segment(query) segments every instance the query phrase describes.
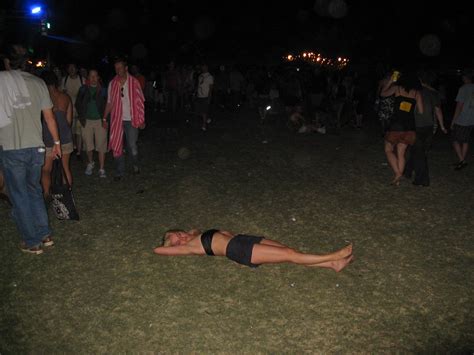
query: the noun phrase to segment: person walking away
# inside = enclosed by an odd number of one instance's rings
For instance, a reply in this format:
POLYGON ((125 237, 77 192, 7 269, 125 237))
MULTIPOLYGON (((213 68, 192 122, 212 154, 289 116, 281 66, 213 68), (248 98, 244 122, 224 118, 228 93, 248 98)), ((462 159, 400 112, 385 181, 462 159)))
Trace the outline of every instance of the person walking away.
POLYGON ((87 166, 85 172, 88 176, 92 175, 95 165, 93 154, 94 150, 98 151, 99 169, 98 173, 100 178, 106 178, 105 163, 105 156, 107 152, 107 131, 106 127, 101 119, 101 115, 104 111, 106 106, 106 98, 107 94, 105 89, 100 84, 99 75, 97 70, 91 69, 88 74, 88 83, 82 86, 77 97, 76 103, 76 107, 79 117, 86 122, 82 130, 82 136, 87 156, 87 166))
POLYGON ((214 80, 213 76, 209 72, 207 63, 201 66, 201 73, 198 78, 196 103, 196 109, 197 113, 201 115, 202 119, 202 131, 207 131, 207 126, 211 121, 209 117, 209 111, 213 90, 214 80))
POLYGON ((388 129, 385 135, 385 152, 389 163, 394 173, 392 184, 398 186, 400 183, 405 167, 405 153, 408 146, 414 144, 416 139, 414 111, 416 109, 421 115, 424 111, 422 97, 419 91, 421 85, 417 77, 411 74, 403 74, 399 79, 394 74, 391 81, 387 81, 381 92, 381 97, 395 96, 394 101, 394 111, 389 123, 388 129))
POLYGON ((67 67, 67 75, 64 77, 60 87, 63 92, 69 95, 72 101, 73 107, 73 120, 72 127, 73 137, 73 141, 76 157, 79 161, 83 158, 81 156, 82 148, 82 141, 81 130, 82 126, 80 122, 77 117, 77 112, 75 108, 75 104, 76 100, 79 90, 84 83, 84 78, 78 74, 78 69, 75 63, 70 63, 67 67))
POLYGON ((138 157, 138 149, 137 144, 139 129, 145 129, 144 96, 139 81, 128 73, 128 68, 127 61, 122 58, 115 60, 114 66, 116 75, 109 84, 108 88, 107 103, 102 120, 107 128, 107 118, 110 113, 110 125, 109 148, 112 151, 115 161, 116 170, 114 180, 119 182, 125 173, 125 159, 123 155, 123 139, 124 133, 127 142, 128 152, 131 157, 133 168, 133 173, 137 175, 140 171, 138 157))
POLYGON ((436 119, 442 132, 446 134, 447 131, 444 125, 440 94, 433 88, 436 78, 436 74, 431 71, 423 71, 419 73, 419 77, 422 87, 420 93, 422 97, 423 105, 423 113, 415 112, 416 139, 415 144, 411 147, 405 169, 404 176, 411 179, 413 172, 415 173, 413 184, 419 186, 430 186, 430 181, 427 154, 431 146, 434 132, 434 120, 436 119))
POLYGON ((474 70, 470 69, 465 69, 462 74, 462 78, 463 84, 458 91, 456 98, 456 106, 454 116, 451 123, 453 146, 459 160, 454 170, 461 170, 467 166, 466 158, 469 147, 469 141, 471 133, 474 127, 474 86, 473 82, 474 74, 474 70))
POLYGON ((39 255, 44 252, 42 248, 54 245, 40 182, 41 176, 41 168, 44 162, 45 150, 42 135, 41 112, 54 142, 51 155, 61 157, 61 144, 57 125, 52 109, 53 105, 47 88, 44 81, 24 71, 28 58, 26 48, 21 45, 12 45, 8 51, 9 66, 13 70, 0 72, 0 157, 2 163, 5 182, 12 205, 12 215, 22 239, 20 247, 23 252, 39 255))
MULTIPOLYGON (((61 145, 62 155, 61 159, 65 174, 70 185, 72 186, 73 179, 70 167, 70 156, 73 151, 72 134, 71 127, 73 116, 73 111, 72 102, 69 96, 59 90, 57 78, 53 71, 47 71, 42 73, 41 77, 46 83, 53 105, 53 111, 58 128, 61 145)), ((41 184, 42 183, 44 197, 48 199, 50 195, 51 181, 51 177, 53 162, 56 158, 53 154, 54 141, 49 131, 45 120, 43 120, 43 141, 46 147, 45 161, 42 170, 41 184)))

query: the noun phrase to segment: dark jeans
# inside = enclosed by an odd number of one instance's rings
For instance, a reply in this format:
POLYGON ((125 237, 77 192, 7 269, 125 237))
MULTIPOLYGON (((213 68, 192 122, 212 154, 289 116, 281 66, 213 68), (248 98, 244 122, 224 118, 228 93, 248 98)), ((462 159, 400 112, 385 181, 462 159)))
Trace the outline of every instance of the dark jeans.
POLYGON ((34 247, 39 246, 44 238, 51 235, 51 230, 49 227, 48 217, 40 182, 41 176, 41 170, 44 163, 45 153, 45 148, 28 148, 16 150, 0 151, 0 158, 3 164, 3 170, 6 186, 13 206, 11 215, 15 222, 23 240, 27 247, 34 247))
POLYGON ((430 183, 428 162, 427 155, 432 143, 433 133, 433 127, 420 127, 416 129, 416 142, 410 149, 410 153, 408 161, 407 161, 404 174, 410 178, 414 170, 415 175, 414 184, 428 186, 430 183))
MULTIPOLYGON (((131 156, 132 163, 134 168, 138 169, 139 165, 138 164, 138 149, 137 144, 139 132, 139 129, 132 126, 131 121, 123 121, 123 128, 125 136, 126 142, 126 149, 127 153, 131 156)), ((119 157, 115 158, 116 172, 116 176, 121 177, 125 175, 125 158, 123 154, 119 157)))

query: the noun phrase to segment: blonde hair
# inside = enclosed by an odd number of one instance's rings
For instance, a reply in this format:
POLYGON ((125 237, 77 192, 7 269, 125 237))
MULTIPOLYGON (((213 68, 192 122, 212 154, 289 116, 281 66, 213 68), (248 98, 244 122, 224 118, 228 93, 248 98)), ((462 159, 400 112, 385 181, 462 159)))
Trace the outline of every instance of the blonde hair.
POLYGON ((179 229, 171 229, 166 231, 163 237, 163 246, 166 247, 170 246, 171 244, 170 235, 173 233, 180 232, 184 232, 183 230, 179 229))

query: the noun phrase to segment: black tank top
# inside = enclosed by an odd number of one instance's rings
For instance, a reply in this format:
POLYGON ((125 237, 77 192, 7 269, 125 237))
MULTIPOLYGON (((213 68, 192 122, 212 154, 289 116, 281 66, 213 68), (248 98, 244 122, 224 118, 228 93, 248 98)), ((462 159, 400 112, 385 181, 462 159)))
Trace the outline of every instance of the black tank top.
POLYGON ((414 112, 416 103, 416 99, 407 97, 401 95, 394 98, 394 110, 393 115, 390 121, 389 131, 415 131, 415 119, 414 112))
POLYGON ((211 256, 215 255, 212 249, 212 241, 214 234, 214 233, 218 231, 217 229, 211 229, 202 233, 201 238, 201 242, 204 249, 207 255, 211 256))

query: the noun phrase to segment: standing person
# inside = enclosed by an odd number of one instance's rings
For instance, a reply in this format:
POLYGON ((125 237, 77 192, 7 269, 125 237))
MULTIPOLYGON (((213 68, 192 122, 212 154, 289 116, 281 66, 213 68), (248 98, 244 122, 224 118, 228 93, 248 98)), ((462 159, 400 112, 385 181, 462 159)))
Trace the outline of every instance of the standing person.
POLYGON ((414 144, 416 139, 416 130, 414 114, 415 107, 421 115, 423 112, 423 103, 421 95, 419 91, 421 85, 416 75, 404 74, 398 79, 396 75, 392 75, 392 80, 386 82, 381 92, 381 97, 395 96, 394 101, 394 111, 389 124, 387 132, 385 135, 385 152, 389 163, 394 173, 392 184, 399 186, 405 167, 405 153, 408 146, 414 144))
POLYGON ((76 157, 79 160, 81 160, 82 145, 82 141, 81 130, 82 126, 77 118, 77 112, 75 108, 75 104, 76 100, 79 90, 84 83, 84 78, 80 75, 79 75, 77 66, 73 63, 69 63, 67 67, 67 75, 63 79, 61 85, 61 89, 71 98, 73 106, 73 120, 72 127, 73 137, 73 141, 76 157))
MULTIPOLYGON (((47 71, 42 73, 41 77, 46 83, 53 105, 53 111, 58 128, 61 145, 62 155, 61 159, 65 174, 70 185, 73 183, 73 179, 70 167, 70 155, 73 151, 72 134, 71 127, 73 115, 73 109, 70 97, 66 94, 59 90, 57 78, 55 74, 51 71, 47 71)), ((45 198, 49 198, 51 185, 51 174, 54 160, 57 157, 53 155, 54 140, 49 131, 45 120, 43 120, 43 141, 46 147, 45 161, 42 170, 42 174, 41 181, 45 198)))
POLYGON ((229 74, 229 81, 231 101, 231 107, 233 111, 237 110, 240 106, 242 99, 242 94, 245 84, 245 79, 241 72, 237 68, 234 64, 229 74))
POLYGON ((444 126, 443 115, 441 107, 441 99, 440 95, 433 87, 436 80, 436 76, 434 72, 428 71, 423 71, 418 75, 422 86, 421 93, 423 104, 423 113, 419 113, 415 111, 416 139, 415 143, 410 150, 410 155, 405 167, 404 176, 410 179, 414 170, 415 178, 413 182, 414 185, 429 186, 430 182, 427 154, 431 146, 434 130, 434 119, 436 119, 442 132, 446 134, 447 130, 444 126))
POLYGON ((82 137, 87 155, 88 163, 85 172, 88 176, 92 175, 95 164, 93 157, 94 148, 98 153, 99 165, 99 169, 98 173, 100 178, 106 178, 105 165, 105 155, 107 151, 107 131, 101 119, 101 115, 104 111, 106 106, 106 90, 100 84, 99 75, 96 69, 89 70, 87 84, 82 86, 77 97, 76 106, 79 118, 85 120, 85 124, 82 130, 82 137))
POLYGON ((105 111, 102 119, 105 125, 107 124, 107 118, 110 113, 110 126, 109 149, 112 150, 116 166, 115 181, 119 181, 125 175, 125 160, 123 154, 123 140, 124 132, 127 141, 128 151, 131 156, 133 167, 133 173, 137 175, 140 171, 138 159, 138 150, 137 146, 138 134, 138 129, 145 129, 144 96, 139 81, 128 73, 128 68, 127 61, 121 57, 115 61, 114 67, 116 75, 109 84, 108 89, 108 96, 105 111))
POLYGON ((138 66, 139 65, 132 65, 130 70, 130 74, 134 76, 139 82, 143 92, 144 91, 145 91, 146 80, 145 76, 141 74, 140 69, 138 66))
POLYGON ((463 71, 462 76, 463 85, 460 88, 456 97, 456 109, 451 123, 453 146, 459 160, 454 170, 460 170, 467 166, 466 158, 469 146, 469 141, 472 130, 474 127, 474 86, 473 82, 474 76, 474 70, 469 69, 463 71))
MULTIPOLYGON (((2 107, 7 109, 7 122, 0 124, 0 157, 2 161, 4 176, 10 199, 13 205, 12 214, 22 239, 21 250, 26 253, 37 254, 43 253, 42 247, 52 246, 54 243, 52 239, 52 230, 50 229, 40 181, 41 177, 41 168, 44 162, 45 150, 42 135, 41 112, 54 142, 52 156, 61 156, 61 145, 57 126, 52 109, 53 105, 44 81, 24 71, 27 60, 27 52, 24 46, 14 45, 9 49, 8 58, 12 72, 2 72, 0 82, 0 97, 6 102, 2 107)), ((0 116, 0 123, 4 117, 0 116)))
POLYGON ((209 109, 212 96, 214 81, 213 76, 209 73, 207 64, 202 64, 201 69, 201 73, 198 78, 197 88, 196 103, 196 109, 197 113, 201 115, 202 119, 202 125, 201 129, 206 132, 207 128, 207 124, 211 122, 209 118, 209 109))
POLYGON ((175 62, 171 61, 168 65, 168 70, 164 74, 164 91, 166 99, 166 106, 173 116, 176 114, 177 110, 179 91, 181 85, 180 72, 176 69, 175 62))

